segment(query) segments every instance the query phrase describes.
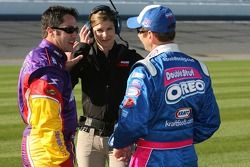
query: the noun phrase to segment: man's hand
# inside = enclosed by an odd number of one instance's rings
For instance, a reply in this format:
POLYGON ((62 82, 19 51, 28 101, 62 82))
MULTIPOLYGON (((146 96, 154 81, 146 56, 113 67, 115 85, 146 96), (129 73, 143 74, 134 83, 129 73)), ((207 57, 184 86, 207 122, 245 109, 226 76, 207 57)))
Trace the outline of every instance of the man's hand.
POLYGON ((67 56, 67 60, 65 66, 66 70, 69 71, 70 71, 72 67, 80 61, 83 57, 83 55, 80 55, 76 57, 73 56, 73 53, 79 44, 80 43, 76 41, 74 44, 73 49, 73 51, 71 52, 65 52, 66 56, 67 56))
MULTIPOLYGON (((70 59, 69 61, 69 58, 66 62, 66 63, 65 67, 67 71, 70 71, 72 67, 80 61, 83 57, 83 55, 80 55, 75 58, 70 59)), ((66 53, 66 55, 69 54, 71 54, 71 52, 67 52, 69 53, 66 53)))
POLYGON ((121 161, 125 161, 126 162, 130 159, 131 153, 131 149, 130 147, 126 147, 121 149, 115 149, 114 147, 113 152, 113 154, 117 160, 121 161))

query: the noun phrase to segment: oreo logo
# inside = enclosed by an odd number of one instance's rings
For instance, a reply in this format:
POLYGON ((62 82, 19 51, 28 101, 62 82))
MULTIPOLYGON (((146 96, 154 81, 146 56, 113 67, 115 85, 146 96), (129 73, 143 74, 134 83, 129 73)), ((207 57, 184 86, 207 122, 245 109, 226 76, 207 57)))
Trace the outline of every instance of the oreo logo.
POLYGON ((190 96, 192 96, 198 94, 203 94, 205 91, 205 85, 204 81, 200 80, 190 80, 192 81, 187 81, 176 84, 173 84, 168 87, 165 93, 165 99, 167 104, 174 104, 178 102, 182 99, 184 99, 190 96))

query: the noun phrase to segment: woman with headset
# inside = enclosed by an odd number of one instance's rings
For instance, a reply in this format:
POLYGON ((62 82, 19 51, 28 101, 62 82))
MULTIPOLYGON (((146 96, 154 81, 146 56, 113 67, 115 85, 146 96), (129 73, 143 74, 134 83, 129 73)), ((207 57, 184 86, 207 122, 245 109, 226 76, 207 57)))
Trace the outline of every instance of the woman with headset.
POLYGON ((72 83, 74 87, 81 79, 83 117, 80 115, 79 124, 79 129, 77 139, 76 153, 78 165, 80 167, 105 167, 106 161, 108 162, 110 167, 123 167, 127 165, 123 162, 117 160, 112 154, 112 150, 108 145, 108 137, 112 134, 114 126, 118 118, 119 109, 119 105, 125 93, 126 84, 130 69, 134 63, 143 58, 134 50, 128 49, 128 47, 122 44, 118 44, 115 40, 116 35, 119 35, 121 28, 119 17, 116 12, 112 10, 107 6, 103 5, 94 8, 89 16, 89 23, 82 28, 80 32, 80 42, 73 54, 74 56, 83 55, 83 57, 71 70, 72 83))

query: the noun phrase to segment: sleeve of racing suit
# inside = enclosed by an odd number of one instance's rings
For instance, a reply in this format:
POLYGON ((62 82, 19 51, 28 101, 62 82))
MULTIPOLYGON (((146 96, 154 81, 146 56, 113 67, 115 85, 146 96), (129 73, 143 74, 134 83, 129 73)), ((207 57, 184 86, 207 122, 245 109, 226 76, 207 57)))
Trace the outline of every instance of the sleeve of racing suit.
POLYGON ((194 119, 194 143, 199 143, 207 139, 213 135, 215 131, 219 128, 220 124, 220 117, 219 110, 214 93, 213 92, 210 77, 208 81, 208 86, 206 90, 206 93, 202 100, 203 102, 202 108, 195 114, 194 119))
POLYGON ((39 136, 41 139, 41 144, 46 153, 46 158, 47 156, 50 162, 56 165, 65 166, 64 164, 68 164, 69 158, 69 153, 66 149, 64 138, 62 131, 63 127, 63 121, 60 114, 61 114, 63 106, 62 90, 58 89, 63 85, 62 79, 57 76, 53 76, 53 80, 48 76, 42 78, 36 79, 30 84, 30 90, 28 100, 29 109, 31 113, 29 123, 32 127, 32 133, 39 136))
POLYGON ((120 118, 112 135, 112 138, 110 138, 111 144, 114 148, 123 148, 132 144, 140 138, 148 133, 148 121, 150 118, 150 102, 149 102, 151 91, 153 88, 152 84, 150 84, 150 75, 148 75, 144 67, 138 66, 140 67, 136 67, 130 75, 128 79, 127 85, 126 94, 120 106, 121 113, 120 118))

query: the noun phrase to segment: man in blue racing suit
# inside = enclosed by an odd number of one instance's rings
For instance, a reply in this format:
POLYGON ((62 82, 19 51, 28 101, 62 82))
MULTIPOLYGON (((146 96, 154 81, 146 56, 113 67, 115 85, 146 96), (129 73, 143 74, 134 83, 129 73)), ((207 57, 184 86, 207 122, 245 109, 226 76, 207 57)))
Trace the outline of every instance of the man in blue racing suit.
POLYGON ((151 53, 143 60, 139 61, 133 68, 128 80, 127 85, 126 94, 120 106, 121 113, 120 118, 112 135, 109 142, 111 146, 115 148, 114 153, 115 157, 121 160, 126 160, 129 152, 129 147, 135 143, 136 149, 132 156, 130 163, 130 167, 159 167, 194 167, 198 166, 194 144, 202 142, 213 135, 220 125, 220 119, 219 110, 212 87, 211 81, 207 67, 201 62, 181 52, 173 41, 175 37, 175 31, 176 23, 175 18, 172 12, 169 8, 158 5, 150 5, 143 9, 138 17, 132 17, 127 20, 127 24, 129 28, 136 28, 138 32, 138 36, 145 49, 151 53))

